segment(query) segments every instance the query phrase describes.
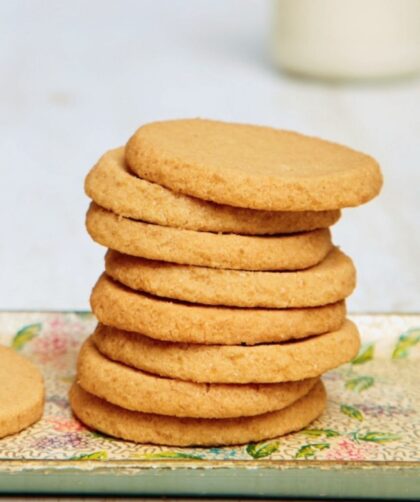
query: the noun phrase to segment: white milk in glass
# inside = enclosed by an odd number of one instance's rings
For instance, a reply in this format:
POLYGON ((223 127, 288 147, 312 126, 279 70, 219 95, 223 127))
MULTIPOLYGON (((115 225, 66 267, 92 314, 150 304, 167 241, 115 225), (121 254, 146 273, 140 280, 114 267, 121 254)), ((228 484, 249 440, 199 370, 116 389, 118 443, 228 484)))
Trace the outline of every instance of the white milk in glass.
POLYGON ((420 70, 420 0, 274 0, 272 51, 274 59, 279 66, 291 72, 322 78, 335 79, 351 79, 380 78, 410 74, 420 70))

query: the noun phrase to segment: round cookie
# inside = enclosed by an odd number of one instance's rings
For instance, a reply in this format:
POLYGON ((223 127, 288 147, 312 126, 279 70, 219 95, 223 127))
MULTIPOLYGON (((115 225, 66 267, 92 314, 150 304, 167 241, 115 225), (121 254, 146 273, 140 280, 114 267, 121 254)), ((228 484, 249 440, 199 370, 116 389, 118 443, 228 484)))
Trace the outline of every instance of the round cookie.
POLYGON ((214 383, 235 383, 239 384, 260 383, 272 383, 294 381, 316 377, 352 359, 356 356, 360 346, 360 340, 358 330, 352 322, 347 320, 339 330, 290 343, 256 345, 245 347, 241 346, 184 344, 158 341, 137 333, 127 332, 99 324, 94 332, 93 340, 98 349, 107 357, 132 367, 165 377, 195 382, 214 383))
POLYGON ((202 231, 257 235, 294 233, 328 227, 337 222, 340 216, 340 211, 318 211, 288 212, 258 211, 217 204, 174 192, 157 184, 141 179, 131 173, 124 160, 124 148, 117 148, 104 154, 88 174, 85 183, 85 193, 99 205, 115 213, 129 218, 166 226, 202 231))
POLYGON ((94 287, 91 297, 91 306, 95 315, 101 323, 128 331, 138 332, 152 338, 175 342, 230 345, 268 343, 297 339, 336 330, 343 324, 346 313, 344 301, 320 307, 293 309, 247 309, 198 305, 165 300, 128 289, 103 274, 94 287))
POLYGON ((307 395, 282 410, 252 417, 247 417, 228 419, 206 419, 180 418, 130 411, 111 404, 88 393, 75 383, 70 390, 70 401, 73 411, 78 418, 88 426, 108 435, 140 443, 147 443, 176 446, 207 446, 234 445, 260 441, 276 437, 302 429, 307 426, 313 421, 324 411, 326 404, 326 396, 325 389, 322 383, 318 382, 307 395))
POLYGON ((330 230, 324 229, 289 235, 264 237, 260 236, 247 236, 232 234, 218 234, 179 229, 135 221, 119 216, 92 203, 87 213, 86 224, 88 232, 95 241, 105 246, 129 255, 178 263, 212 267, 251 270, 294 270, 307 268, 321 262, 332 248, 330 230))
POLYGON ((83 345, 79 354, 77 370, 77 382, 83 389, 92 394, 125 409, 170 416, 202 418, 227 418, 256 415, 282 409, 309 392, 317 380, 309 379, 296 382, 290 382, 261 385, 209 384, 189 382, 161 377, 132 368, 106 358, 96 348, 90 337, 83 345))
POLYGON ((19 432, 28 427, 36 422, 42 417, 44 405, 44 385, 42 376, 38 369, 28 360, 8 347, 0 346, 0 438, 19 432))
POLYGON ((126 160, 131 169, 142 178, 158 183, 175 191, 223 204, 254 209, 281 211, 328 210, 360 205, 378 194, 382 185, 382 176, 377 162, 369 156, 338 144, 292 132, 265 127, 197 119, 154 122, 140 127, 129 141, 126 148, 126 160))
POLYGON ((144 291, 158 296, 202 304, 247 307, 285 308, 318 306, 336 302, 345 298, 351 294, 355 286, 356 278, 356 271, 351 259, 335 247, 322 262, 310 268, 295 272, 279 272, 227 270, 176 264, 129 256, 110 250, 106 255, 105 261, 107 274, 116 280, 130 288, 144 291))

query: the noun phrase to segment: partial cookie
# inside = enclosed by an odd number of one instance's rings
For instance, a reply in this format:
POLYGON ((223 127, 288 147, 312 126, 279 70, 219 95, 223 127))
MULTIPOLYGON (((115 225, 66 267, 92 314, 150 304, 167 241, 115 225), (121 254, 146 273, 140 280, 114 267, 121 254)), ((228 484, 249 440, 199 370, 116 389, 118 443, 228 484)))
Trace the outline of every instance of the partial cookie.
POLYGON ((171 298, 196 303, 243 307, 257 307, 280 308, 319 306, 339 301, 350 295, 355 287, 356 273, 352 260, 335 247, 322 262, 310 268, 295 272, 272 272, 227 270, 176 264, 159 261, 154 261, 122 254, 115 251, 108 251, 105 261, 107 274, 114 279, 135 290, 141 290, 162 297, 171 298))
POLYGON ((77 382, 84 389, 90 393, 126 409, 169 416, 209 418, 227 418, 256 415, 281 409, 287 406, 309 392, 317 380, 309 379, 296 382, 277 383, 264 385, 204 384, 164 378, 138 370, 108 359, 97 350, 90 337, 83 345, 79 355, 77 373, 77 382))
POLYGON ((85 183, 85 190, 88 196, 101 206, 117 214, 134 219, 166 226, 202 231, 257 235, 294 233, 328 227, 336 223, 340 216, 340 211, 322 211, 286 212, 258 211, 217 204, 174 192, 157 184, 141 179, 131 173, 124 160, 124 148, 118 148, 105 153, 88 174, 85 183))
POLYGON ((382 177, 378 164, 372 157, 337 144, 293 132, 251 125, 226 123, 210 120, 188 119, 149 123, 139 128, 127 144, 126 159, 130 168, 142 178, 158 183, 175 191, 223 204, 256 209, 282 211, 327 210, 360 205, 378 194, 382 185, 382 177))
POLYGON ((339 330, 289 343, 248 346, 183 344, 159 341, 137 333, 127 332, 99 324, 93 336, 93 340, 98 349, 106 356, 129 366, 166 377, 194 382, 247 384, 252 383, 271 383, 293 381, 316 377, 352 359, 356 356, 360 346, 360 340, 357 327, 348 319, 339 330))
POLYGON ((0 346, 0 438, 19 432, 28 427, 36 422, 42 417, 44 405, 44 385, 42 376, 38 369, 28 360, 8 347, 0 346))
POLYGON ((87 214, 86 223, 88 232, 95 241, 105 246, 129 255, 177 263, 212 267, 251 270, 295 270, 307 268, 320 262, 332 248, 331 237, 329 229, 322 229, 296 234, 269 237, 228 234, 218 234, 179 229, 135 221, 119 216, 92 203, 87 214))
POLYGON ((181 418, 149 414, 127 410, 109 403, 86 392, 79 386, 74 384, 70 392, 70 401, 73 411, 78 418, 88 426, 109 435, 140 443, 147 443, 177 446, 209 446, 242 444, 250 442, 257 442, 279 436, 305 428, 324 411, 326 403, 326 396, 325 389, 322 383, 318 382, 307 395, 282 410, 252 417, 246 417, 231 419, 203 419, 181 418))
POLYGON ((346 311, 344 301, 320 307, 293 309, 247 309, 198 305, 165 300, 128 289, 103 274, 99 279, 92 292, 91 299, 91 307, 98 320, 104 324, 128 331, 138 332, 153 338, 175 342, 230 345, 280 342, 292 339, 296 339, 337 330, 344 322, 346 311))

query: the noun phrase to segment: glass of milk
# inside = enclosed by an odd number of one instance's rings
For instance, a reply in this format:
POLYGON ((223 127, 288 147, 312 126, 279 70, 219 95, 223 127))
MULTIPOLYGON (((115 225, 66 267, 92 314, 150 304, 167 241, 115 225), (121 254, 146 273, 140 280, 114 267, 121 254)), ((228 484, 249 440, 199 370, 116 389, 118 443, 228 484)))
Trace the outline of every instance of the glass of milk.
POLYGON ((274 0, 274 25, 272 41, 272 50, 275 61, 280 67, 290 72, 318 78, 335 79, 376 79, 388 77, 395 77, 412 74, 420 70, 420 0, 274 0))

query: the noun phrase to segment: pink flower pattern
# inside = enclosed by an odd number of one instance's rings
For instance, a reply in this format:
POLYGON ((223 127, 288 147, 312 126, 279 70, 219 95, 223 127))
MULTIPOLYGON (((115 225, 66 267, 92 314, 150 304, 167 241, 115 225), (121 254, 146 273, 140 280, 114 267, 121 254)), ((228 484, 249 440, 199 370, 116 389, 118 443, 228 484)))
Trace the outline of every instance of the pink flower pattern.
POLYGON ((348 438, 342 438, 329 448, 326 452, 324 456, 325 460, 354 460, 354 461, 367 459, 370 453, 376 448, 378 448, 378 445, 371 443, 364 443, 362 444, 348 438))
POLYGON ((50 418, 52 419, 47 420, 54 430, 60 432, 83 432, 88 430, 82 423, 73 419, 50 418))
POLYGON ((62 316, 58 315, 44 325, 44 336, 36 338, 32 342, 32 352, 34 357, 39 364, 48 364, 58 369, 63 369, 73 364, 74 354, 80 346, 81 336, 84 332, 84 327, 82 323, 69 322, 62 316))

